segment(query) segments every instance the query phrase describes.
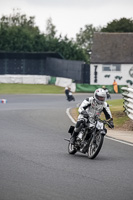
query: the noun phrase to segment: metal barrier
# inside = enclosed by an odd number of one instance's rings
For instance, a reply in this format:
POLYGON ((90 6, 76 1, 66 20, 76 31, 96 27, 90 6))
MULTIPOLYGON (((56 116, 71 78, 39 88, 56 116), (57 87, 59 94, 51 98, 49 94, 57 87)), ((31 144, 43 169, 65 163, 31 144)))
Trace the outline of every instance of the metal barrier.
POLYGON ((123 90, 123 93, 122 93, 124 101, 124 106, 125 110, 124 110, 127 114, 128 117, 133 120, 133 88, 122 87, 121 89, 123 90))

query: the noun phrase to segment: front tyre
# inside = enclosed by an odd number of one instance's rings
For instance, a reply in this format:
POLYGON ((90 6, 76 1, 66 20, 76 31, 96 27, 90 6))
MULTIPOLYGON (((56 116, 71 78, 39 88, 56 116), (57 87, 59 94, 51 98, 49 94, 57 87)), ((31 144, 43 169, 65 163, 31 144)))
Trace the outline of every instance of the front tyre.
POLYGON ((93 159, 97 156, 101 149, 104 139, 104 135, 103 135, 99 133, 97 135, 96 134, 94 138, 93 136, 89 144, 88 151, 88 157, 89 159, 93 159))
POLYGON ((77 151, 74 146, 75 145, 72 145, 69 141, 68 148, 68 153, 71 154, 75 154, 77 151))

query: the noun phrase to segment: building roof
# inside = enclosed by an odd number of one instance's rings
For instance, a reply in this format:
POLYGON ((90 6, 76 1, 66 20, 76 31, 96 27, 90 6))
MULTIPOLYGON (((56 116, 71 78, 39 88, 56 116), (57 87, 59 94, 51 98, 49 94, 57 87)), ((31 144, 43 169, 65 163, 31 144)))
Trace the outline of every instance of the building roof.
POLYGON ((133 33, 106 33, 101 32, 99 33, 95 33, 94 35, 92 49, 91 59, 91 63, 102 64, 112 63, 117 64, 117 63, 126 64, 133 64, 133 33))

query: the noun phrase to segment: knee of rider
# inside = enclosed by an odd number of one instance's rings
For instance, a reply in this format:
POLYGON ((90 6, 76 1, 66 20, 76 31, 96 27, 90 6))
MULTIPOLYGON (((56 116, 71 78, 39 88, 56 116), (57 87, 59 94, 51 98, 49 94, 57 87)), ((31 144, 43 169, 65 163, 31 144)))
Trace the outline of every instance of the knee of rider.
POLYGON ((76 128, 75 126, 74 131, 76 133, 80 132, 79 131, 79 128, 76 128))
POLYGON ((81 121, 77 121, 76 125, 75 126, 77 129, 80 125, 81 121))
POLYGON ((82 126, 82 122, 78 123, 78 126, 75 126, 74 130, 75 132, 79 132, 81 130, 82 126))

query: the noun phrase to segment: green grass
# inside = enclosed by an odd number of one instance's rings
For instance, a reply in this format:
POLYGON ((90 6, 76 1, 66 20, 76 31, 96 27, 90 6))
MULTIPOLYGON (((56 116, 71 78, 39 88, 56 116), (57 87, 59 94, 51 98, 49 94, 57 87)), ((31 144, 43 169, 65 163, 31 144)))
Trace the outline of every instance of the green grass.
POLYGON ((129 122, 129 119, 125 112, 124 113, 123 103, 123 99, 118 100, 120 99, 116 100, 113 100, 107 101, 110 106, 110 110, 111 110, 114 121, 115 127, 119 127, 118 128, 123 126, 128 120, 129 122))
POLYGON ((123 99, 119 99, 115 100, 108 100, 107 103, 109 104, 111 111, 119 111, 123 110, 123 99))
POLYGON ((2 83, 1 85, 0 83, 0 94, 60 94, 64 93, 64 88, 62 87, 57 86, 53 85, 49 85, 33 84, 6 84, 2 83))

